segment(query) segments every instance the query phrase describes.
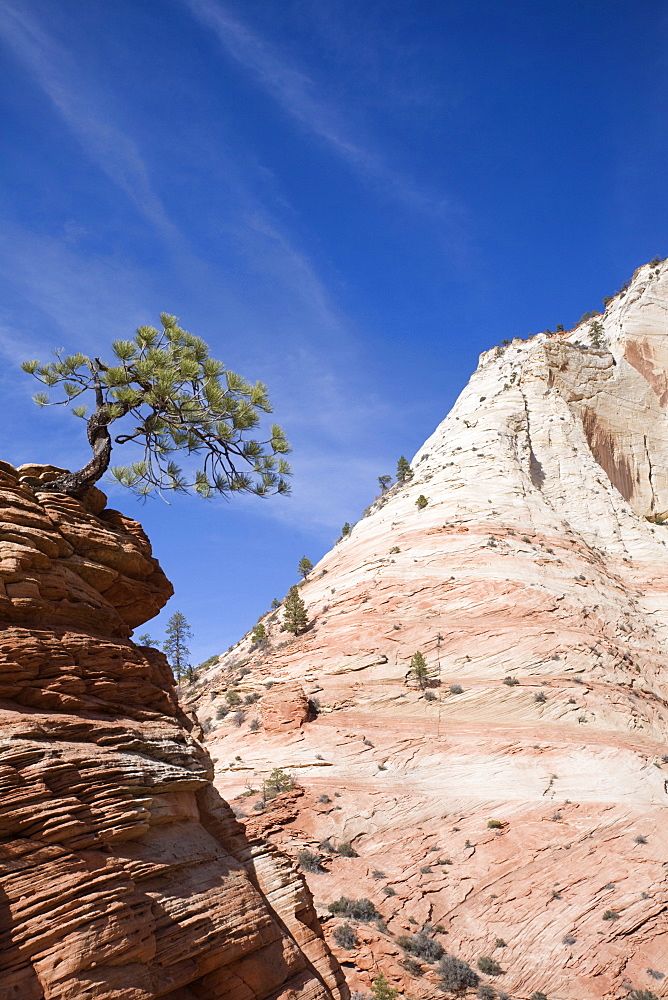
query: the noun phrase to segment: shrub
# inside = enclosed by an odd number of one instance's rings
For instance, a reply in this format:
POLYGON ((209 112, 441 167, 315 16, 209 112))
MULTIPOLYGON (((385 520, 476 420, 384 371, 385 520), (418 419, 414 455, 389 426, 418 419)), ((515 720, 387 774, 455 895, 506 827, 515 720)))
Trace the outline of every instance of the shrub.
POLYGON ((336 850, 339 855, 345 857, 359 857, 359 855, 352 846, 349 842, 346 842, 339 844, 336 850))
POLYGON ((495 942, 495 948, 505 948, 507 945, 504 939, 500 938, 497 938, 495 942))
POLYGON ((634 839, 635 843, 640 845, 649 843, 646 837, 642 835, 637 835, 634 839))
POLYGON ((258 717, 252 719, 249 725, 249 730, 252 732, 257 732, 261 727, 261 723, 258 717))
POLYGON ((380 870, 373 870, 372 873, 372 877, 375 879, 383 879, 386 877, 385 873, 380 870))
POLYGON ((458 684, 452 684, 449 688, 450 694, 457 695, 463 693, 463 687, 458 684))
POLYGON ((389 885, 387 885, 383 887, 383 891, 385 895, 389 897, 391 896, 395 896, 396 892, 394 888, 389 885))
POLYGON ((301 870, 312 873, 318 873, 323 871, 321 864, 321 857, 308 849, 303 849, 297 853, 297 863, 301 870))
POLYGON ((336 927, 333 933, 333 936, 338 946, 346 950, 351 950, 358 945, 358 940, 354 929, 348 922, 336 927))
POLYGON ((292 775, 280 768, 275 768, 267 779, 263 782, 263 794, 265 799, 270 799, 281 793, 286 791, 293 787, 294 783, 294 779, 292 775))
POLYGON ((433 963, 439 960, 444 954, 444 949, 441 944, 423 931, 410 935, 399 935, 396 940, 398 945, 408 953, 429 963, 433 963))
POLYGON ((607 909, 602 915, 602 919, 605 921, 615 920, 619 919, 619 913, 615 910, 611 909, 607 909))
POLYGON ((394 1000, 398 995, 398 989, 391 987, 384 974, 382 972, 373 980, 371 990, 373 1000, 394 1000))
POLYGON ((433 691, 429 690, 425 690, 423 697, 427 701, 431 702, 437 700, 437 698, 433 691))
POLYGON ((529 1000, 548 1000, 547 995, 539 991, 534 991, 531 996, 529 1000))
POLYGON ((466 987, 476 987, 479 983, 479 976, 466 962, 451 955, 446 955, 440 960, 438 969, 441 987, 445 990, 460 990, 466 987))
POLYGON ((571 934, 566 934, 562 939, 562 943, 569 946, 575 944, 577 940, 575 936, 571 934))
POLYGON ((241 704, 242 700, 238 692, 233 690, 231 690, 225 693, 225 698, 229 706, 232 707, 237 706, 241 704))
POLYGON ((416 507, 420 510, 424 509, 428 504, 428 500, 425 496, 421 494, 415 502, 416 507))
POLYGON ((368 898, 363 898, 356 900, 352 900, 347 897, 343 896, 328 905, 329 912, 335 915, 344 916, 364 922, 369 922, 378 916, 377 910, 372 902, 368 898))
POLYGON ((406 957, 399 963, 410 975, 417 976, 422 975, 423 971, 422 967, 418 961, 411 957, 406 957))
POLYGON ((544 703, 547 701, 547 697, 544 691, 542 690, 534 694, 534 701, 538 703, 544 703))
POLYGON ((238 710, 234 712, 232 718, 235 725, 239 727, 243 724, 246 718, 246 713, 242 710, 238 710))
POLYGON ((309 716, 313 718, 317 717, 320 713, 321 709, 321 703, 318 697, 310 697, 307 704, 309 716))
POLYGON ((627 1000, 660 1000, 654 992, 647 990, 633 990, 628 996, 627 1000))
POLYGON ((477 964, 478 969, 485 974, 490 975, 499 975, 502 971, 500 964, 494 959, 488 956, 483 956, 478 959, 477 964))
POLYGON ((251 635, 251 640, 253 644, 259 643, 266 639, 266 631, 265 626, 261 623, 257 623, 253 629, 251 635))
POLYGON ((213 724, 211 720, 207 720, 202 723, 202 730, 205 735, 211 732, 213 728, 213 724))
POLYGON ((391 555, 392 554, 399 554, 401 550, 399 546, 394 546, 389 550, 391 555))
POLYGON ((329 796, 325 794, 324 794, 319 797, 317 801, 324 804, 332 802, 329 796))
POLYGON ((424 874, 432 873, 433 869, 429 865, 425 865, 420 868, 420 872, 424 874))
POLYGON ((511 676, 506 676, 503 681, 504 684, 508 686, 516 686, 520 683, 518 679, 511 676))
POLYGON ((483 1000, 496 1000, 497 995, 495 989, 488 984, 482 984, 478 989, 477 993, 477 997, 483 1000))
POLYGON ((487 826, 490 829, 503 829, 503 822, 496 820, 492 819, 488 821, 487 826))
POLYGON ((249 705, 253 704, 259 700, 260 696, 259 692, 251 692, 245 696, 244 700, 244 704, 249 705))
POLYGON ((221 720, 226 717, 229 712, 229 708, 225 705, 219 705, 216 710, 216 719, 221 720))

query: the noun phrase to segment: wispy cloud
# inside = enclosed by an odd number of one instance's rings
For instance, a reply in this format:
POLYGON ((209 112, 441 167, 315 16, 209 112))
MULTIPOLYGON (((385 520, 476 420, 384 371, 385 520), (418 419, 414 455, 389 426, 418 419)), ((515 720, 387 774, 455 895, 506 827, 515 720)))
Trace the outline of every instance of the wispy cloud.
POLYGON ((442 217, 449 215, 454 208, 447 198, 421 189, 413 180, 392 168, 380 154, 371 148, 369 143, 363 143, 353 138, 341 112, 318 95, 316 85, 307 73, 291 64, 265 40, 229 14, 223 6, 213 0, 183 0, 196 18, 216 34, 225 52, 253 76, 258 84, 274 99, 285 113, 297 121, 309 132, 323 141, 342 159, 357 172, 381 185, 386 191, 412 209, 442 217))
POLYGON ((5 1, 0 7, 0 35, 8 44, 52 102, 94 162, 126 195, 141 213, 166 237, 179 236, 161 200, 152 189, 146 166, 134 141, 120 129, 111 124, 91 94, 90 81, 82 80, 73 57, 49 35, 24 6, 19 7, 5 1))

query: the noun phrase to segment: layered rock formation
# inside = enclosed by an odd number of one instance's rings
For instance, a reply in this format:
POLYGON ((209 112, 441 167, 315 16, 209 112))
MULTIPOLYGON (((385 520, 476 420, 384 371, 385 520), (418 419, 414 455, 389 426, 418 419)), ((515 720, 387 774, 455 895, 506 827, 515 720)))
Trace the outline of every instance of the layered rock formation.
POLYGON ((61 471, 45 467, 14 468, 0 462, 0 1000, 294 1000, 346 1000, 341 973, 323 941, 307 887, 288 860, 265 843, 249 839, 212 786, 212 764, 190 720, 179 707, 172 675, 162 653, 130 642, 131 629, 155 615, 173 593, 139 524, 105 507, 104 495, 93 489, 85 502, 41 491, 39 483, 61 471))
POLYGON ((668 491, 668 266, 644 266, 602 315, 563 335, 543 334, 488 351, 449 415, 415 456, 411 481, 392 487, 314 569, 301 589, 312 625, 294 640, 280 628, 281 611, 263 618, 269 637, 263 648, 245 638, 207 674, 198 690, 200 718, 211 717, 217 787, 229 797, 260 784, 277 763, 294 774, 305 792, 280 797, 253 821, 294 855, 306 846, 323 857, 324 872, 306 876, 322 912, 340 895, 371 898, 385 923, 357 923, 358 947, 337 950, 352 985, 365 990, 379 968, 413 997, 441 996, 434 964, 422 959, 408 969, 396 936, 426 928, 447 951, 475 966, 480 958, 493 958, 502 971, 480 977, 491 989, 523 999, 540 990, 552 1000, 613 1000, 637 989, 668 997, 668 491), (214 712, 232 685, 242 695, 267 690, 272 703, 263 729, 252 726, 253 708, 239 727, 214 712), (432 675, 425 691, 408 679, 411 657, 420 649, 432 675), (301 709, 296 683, 322 707, 313 722, 301 709), (330 849, 349 841, 360 856, 343 858, 330 849))

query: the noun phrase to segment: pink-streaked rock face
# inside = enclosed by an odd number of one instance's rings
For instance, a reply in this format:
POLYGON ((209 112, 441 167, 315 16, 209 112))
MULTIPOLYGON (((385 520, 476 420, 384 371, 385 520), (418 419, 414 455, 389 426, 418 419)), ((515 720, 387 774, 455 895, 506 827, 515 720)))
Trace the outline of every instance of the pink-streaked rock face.
POLYGON ((0 1000, 347 1000, 341 971, 324 942, 308 889, 288 859, 265 842, 250 839, 212 785, 212 762, 179 704, 171 671, 161 652, 132 644, 129 630, 155 614, 173 593, 139 524, 105 508, 105 496, 95 489, 85 503, 40 491, 38 482, 55 471, 33 466, 18 470, 1 462, 0 466, 0 1000))
MULTIPOLYGON (((480 979, 519 999, 541 990, 552 1000, 616 1000, 632 988, 668 997, 668 526, 648 520, 668 513, 668 266, 640 268, 627 292, 609 304, 599 333, 586 322, 567 335, 539 335, 486 353, 452 411, 415 456, 411 482, 393 487, 316 566, 300 590, 311 620, 309 631, 294 639, 280 629, 281 610, 262 618, 270 638, 261 649, 246 637, 208 671, 199 695, 213 688, 220 696, 198 700, 200 719, 214 713, 226 685, 246 694, 272 682, 266 728, 251 729, 252 718, 262 719, 264 698, 250 708, 242 728, 214 717, 209 745, 216 767, 216 787, 229 798, 255 786, 277 765, 292 772, 305 792, 289 807, 289 793, 266 807, 264 830, 291 854, 324 842, 351 842, 360 857, 325 856, 326 872, 306 875, 321 913, 340 895, 372 899, 387 925, 359 924, 357 950, 336 949, 352 987, 366 989, 379 967, 415 999, 438 996, 435 966, 423 962, 423 976, 406 972, 395 938, 430 922, 445 950, 475 965, 483 955, 497 959, 504 973, 480 979), (296 683, 322 706, 314 722, 295 712, 293 726, 276 726, 281 689, 289 715, 296 683), (422 650, 433 676, 427 693, 406 682, 411 656, 422 650)), ((257 826, 252 796, 238 801, 257 826)), ((341 920, 327 918, 327 937, 341 920)))

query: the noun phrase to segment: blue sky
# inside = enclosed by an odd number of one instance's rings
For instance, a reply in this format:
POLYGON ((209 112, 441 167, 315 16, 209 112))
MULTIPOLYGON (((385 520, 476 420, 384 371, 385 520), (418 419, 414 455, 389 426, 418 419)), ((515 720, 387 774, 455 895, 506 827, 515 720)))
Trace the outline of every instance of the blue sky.
POLYGON ((229 646, 294 582, 299 557, 319 558, 376 494, 376 476, 394 471, 399 454, 412 455, 445 414, 476 365, 478 353, 503 339, 572 323, 619 287, 639 264, 668 252, 666 198, 668 13, 660 6, 606 0, 421 2, 414 0, 234 0, 0 0, 0 143, 0 390, 2 394, 3 460, 76 466, 87 459, 83 426, 63 410, 40 411, 30 402, 35 386, 17 364, 60 347, 104 355, 110 342, 169 311, 209 343, 213 354, 242 374, 267 381, 275 410, 293 445, 293 497, 206 503, 195 498, 141 503, 110 487, 110 503, 142 520, 177 594, 149 631, 160 637, 166 616, 181 609, 195 629, 194 663, 229 646))

